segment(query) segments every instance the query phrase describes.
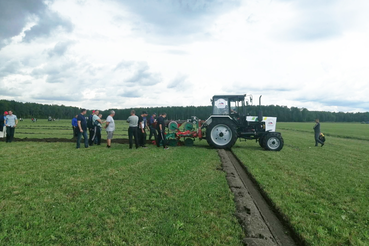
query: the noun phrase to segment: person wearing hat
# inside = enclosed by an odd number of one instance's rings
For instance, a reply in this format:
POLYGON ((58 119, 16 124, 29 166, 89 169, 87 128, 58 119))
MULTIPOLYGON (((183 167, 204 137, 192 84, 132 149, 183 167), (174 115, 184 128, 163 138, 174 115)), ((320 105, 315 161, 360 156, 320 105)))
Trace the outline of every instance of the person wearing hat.
POLYGON ((149 131, 150 129, 149 141, 151 141, 152 136, 154 136, 154 140, 158 139, 157 138, 156 125, 156 118, 157 114, 155 113, 153 113, 148 121, 149 131))
POLYGON ((3 120, 1 120, 0 129, 1 133, 0 134, 0 138, 5 138, 6 136, 6 116, 9 114, 7 113, 9 112, 5 111, 3 116, 3 120))
POLYGON ((4 123, 6 126, 6 142, 9 143, 13 141, 14 137, 15 129, 18 123, 18 120, 16 115, 14 115, 12 111, 8 111, 8 115, 6 115, 6 117, 4 121, 4 123))

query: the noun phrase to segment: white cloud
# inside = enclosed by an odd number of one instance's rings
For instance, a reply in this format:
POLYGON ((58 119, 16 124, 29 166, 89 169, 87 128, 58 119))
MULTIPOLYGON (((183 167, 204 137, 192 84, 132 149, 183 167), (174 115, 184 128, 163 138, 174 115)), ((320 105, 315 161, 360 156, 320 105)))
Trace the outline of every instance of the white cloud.
POLYGON ((369 54, 368 37, 369 18, 366 13, 369 3, 363 0, 352 2, 342 1, 313 1, 265 0, 255 1, 245 0, 225 1, 220 0, 182 1, 175 2, 167 0, 141 1, 92 0, 87 1, 53 0, 46 4, 42 2, 23 4, 13 0, 5 15, 0 15, 0 82, 3 98, 24 101, 70 105, 91 108, 122 108, 146 106, 209 105, 209 98, 216 94, 254 94, 255 98, 262 93, 263 104, 271 104, 303 107, 313 110, 354 111, 369 111, 369 104, 367 84, 369 77, 367 58, 369 54))

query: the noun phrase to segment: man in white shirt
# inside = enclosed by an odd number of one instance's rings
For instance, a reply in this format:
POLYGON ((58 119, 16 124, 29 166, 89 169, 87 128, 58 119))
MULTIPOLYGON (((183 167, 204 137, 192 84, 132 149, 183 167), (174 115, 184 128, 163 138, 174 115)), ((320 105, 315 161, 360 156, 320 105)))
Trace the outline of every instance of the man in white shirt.
POLYGON ((107 117, 106 122, 105 128, 107 133, 107 148, 110 148, 111 146, 111 140, 113 137, 113 133, 115 130, 115 125, 113 117, 114 117, 116 111, 112 110, 110 112, 110 115, 107 117))

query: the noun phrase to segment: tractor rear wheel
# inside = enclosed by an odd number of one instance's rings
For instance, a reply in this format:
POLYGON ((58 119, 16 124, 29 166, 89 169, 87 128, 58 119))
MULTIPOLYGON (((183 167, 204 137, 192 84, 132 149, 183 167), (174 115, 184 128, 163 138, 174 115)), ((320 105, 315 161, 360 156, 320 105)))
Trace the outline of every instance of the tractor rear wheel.
POLYGON ((237 139, 237 133, 235 124, 232 121, 224 119, 220 119, 218 120, 213 120, 213 122, 207 127, 206 132, 206 138, 209 145, 215 148, 220 149, 228 149, 232 147, 235 143, 237 139))
POLYGON ((284 144, 284 141, 280 133, 270 132, 272 133, 268 133, 264 138, 263 136, 262 146, 264 149, 274 151, 279 151, 283 148, 284 144))

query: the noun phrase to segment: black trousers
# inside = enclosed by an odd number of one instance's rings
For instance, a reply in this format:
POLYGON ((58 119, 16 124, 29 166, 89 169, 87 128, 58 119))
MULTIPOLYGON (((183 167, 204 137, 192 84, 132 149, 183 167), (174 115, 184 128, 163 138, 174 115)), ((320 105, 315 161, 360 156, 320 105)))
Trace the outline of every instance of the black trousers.
POLYGON ((145 146, 146 142, 146 137, 147 135, 145 130, 145 128, 143 133, 141 129, 138 129, 139 135, 138 133, 139 137, 139 145, 141 146, 145 146))
POLYGON ((138 127, 129 127, 128 129, 129 143, 129 147, 131 150, 133 143, 133 138, 132 140, 133 136, 135 140, 135 145, 137 149, 139 145, 138 142, 139 142, 138 139, 138 127))
POLYGON ((166 142, 165 135, 163 131, 158 130, 157 140, 156 141, 157 147, 160 147, 160 143, 162 140, 162 144, 165 149, 166 145, 166 142))
POLYGON ((12 127, 8 126, 6 128, 6 134, 7 134, 6 138, 6 142, 12 142, 14 138, 15 128, 16 127, 12 127))
POLYGON ((92 146, 94 142, 94 140, 96 136, 96 126, 92 127, 94 128, 89 128, 89 145, 92 146))
POLYGON ((77 137, 79 132, 79 130, 78 126, 76 127, 72 126, 73 130, 73 137, 77 137))
POLYGON ((150 129, 149 142, 151 139, 153 135, 155 140, 157 139, 157 132, 155 128, 151 126, 149 127, 150 129))
POLYGON ((96 134, 95 140, 94 142, 98 145, 102 144, 101 143, 101 127, 97 126, 94 128, 96 129, 95 132, 95 136, 96 134))

